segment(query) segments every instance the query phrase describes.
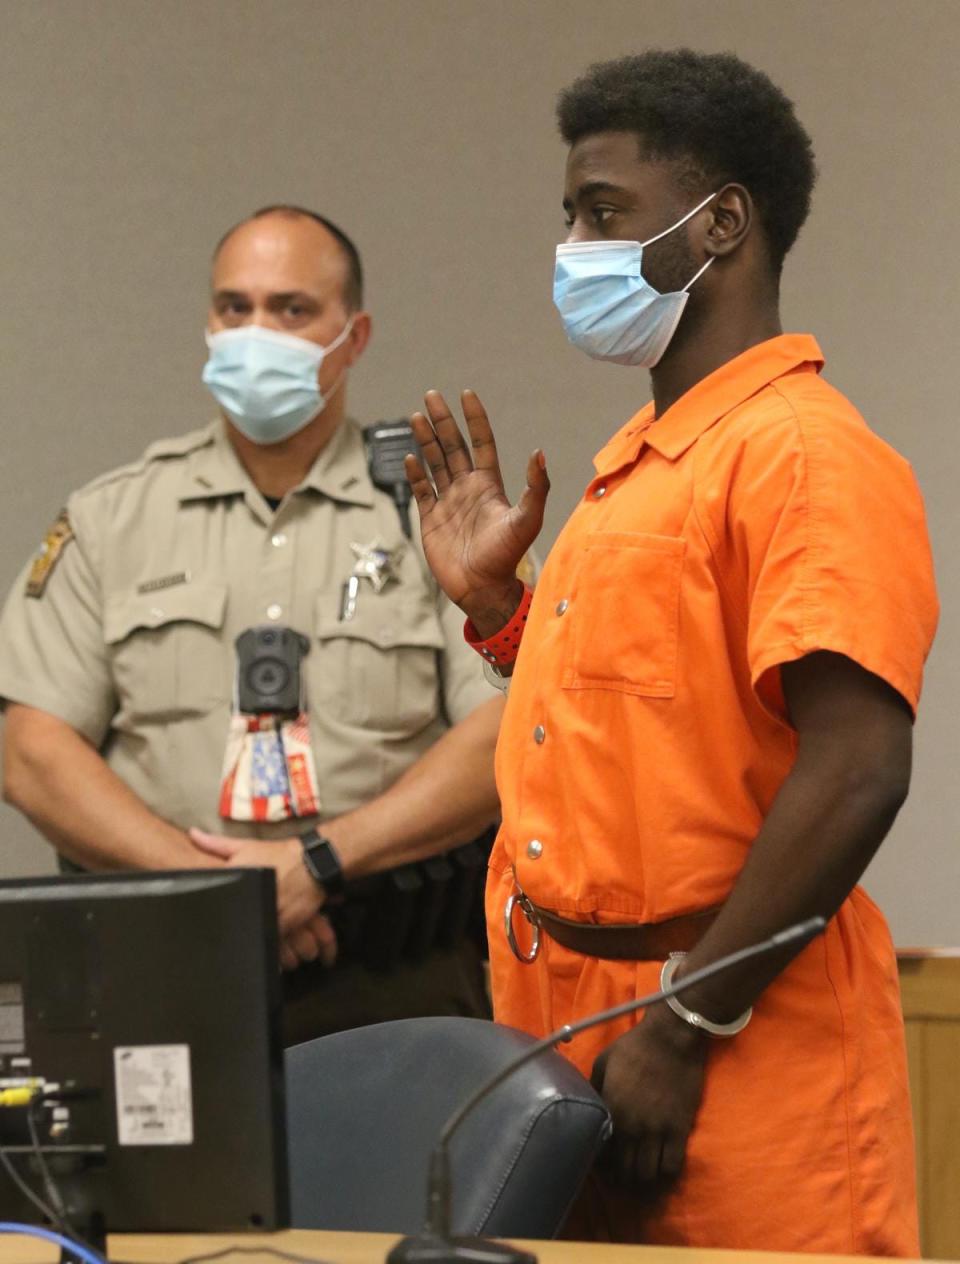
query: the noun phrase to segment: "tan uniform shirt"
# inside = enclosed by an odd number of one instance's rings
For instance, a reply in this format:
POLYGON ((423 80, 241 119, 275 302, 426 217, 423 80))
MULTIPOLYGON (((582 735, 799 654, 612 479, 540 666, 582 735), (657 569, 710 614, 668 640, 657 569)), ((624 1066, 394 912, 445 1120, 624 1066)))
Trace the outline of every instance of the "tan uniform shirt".
MULTIPOLYGON (((462 615, 438 592, 418 544, 405 539, 394 502, 370 483, 360 430, 350 421, 342 425, 303 482, 273 512, 246 474, 218 421, 198 432, 152 444, 141 461, 105 475, 71 496, 66 509, 75 537, 66 544, 40 596, 27 596, 27 571, 17 580, 0 619, 0 697, 44 710, 66 721, 98 747, 111 768, 160 816, 182 827, 222 829, 217 802, 235 678, 235 638, 254 625, 287 625, 309 637, 310 648, 302 664, 323 819, 356 807, 384 791, 452 725, 496 694, 483 678, 479 659, 462 640, 462 615), (379 591, 362 580, 352 620, 340 619, 343 586, 358 560, 351 546, 377 544, 394 552, 396 577, 379 591)), ((290 823, 231 824, 224 832, 265 837, 289 835, 290 823)))

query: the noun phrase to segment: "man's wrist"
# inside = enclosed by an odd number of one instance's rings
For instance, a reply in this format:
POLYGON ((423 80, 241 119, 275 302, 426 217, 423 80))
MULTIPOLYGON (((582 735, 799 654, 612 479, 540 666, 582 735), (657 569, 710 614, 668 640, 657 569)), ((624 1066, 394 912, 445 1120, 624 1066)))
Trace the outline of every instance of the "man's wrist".
POLYGON ((646 1009, 642 1026, 650 1026, 656 1035, 677 1052, 677 1055, 705 1053, 709 1043, 709 1037, 702 1031, 689 1024, 669 1009, 664 1002, 646 1009))
MULTIPOLYGON (((731 998, 725 992, 718 996, 716 987, 710 988, 719 981, 711 978, 706 984, 702 982, 684 990, 676 997, 668 999, 662 1007, 665 1011, 672 1011, 680 1024, 708 1035, 730 1035, 739 1034, 733 1028, 746 1027, 753 1010, 749 1007, 736 1008, 731 1005, 731 998), (718 1029, 724 1027, 732 1028, 728 1033, 718 1029)), ((665 965, 661 975, 661 986, 680 983, 684 976, 693 972, 686 953, 674 953, 665 965)))
POLYGON ((467 618, 472 624, 482 641, 494 636, 510 622, 524 598, 525 586, 521 580, 515 578, 502 587, 486 589, 479 593, 473 594, 461 601, 460 606, 467 618))
POLYGON ((485 666, 494 668, 499 676, 511 672, 519 652, 531 606, 533 594, 531 589, 524 585, 521 599, 509 622, 498 632, 486 638, 481 636, 472 621, 468 619, 464 626, 464 637, 468 644, 483 658, 485 666))

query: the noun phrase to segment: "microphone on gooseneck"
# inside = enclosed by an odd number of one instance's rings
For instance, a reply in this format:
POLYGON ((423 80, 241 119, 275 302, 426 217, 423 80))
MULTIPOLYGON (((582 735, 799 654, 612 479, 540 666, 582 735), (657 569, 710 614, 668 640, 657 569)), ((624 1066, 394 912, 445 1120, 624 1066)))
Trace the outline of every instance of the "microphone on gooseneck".
POLYGON ((791 926, 764 940, 723 957, 658 991, 599 1012, 571 1024, 567 1024, 533 1044, 502 1068, 459 1107, 444 1125, 430 1159, 428 1185, 428 1205, 424 1231, 420 1236, 404 1238, 393 1247, 387 1257, 387 1264, 536 1264, 536 1257, 530 1253, 482 1238, 453 1236, 450 1231, 451 1185, 448 1145, 453 1135, 469 1114, 513 1073, 559 1042, 568 1042, 580 1032, 665 1000, 744 961, 790 945, 799 945, 812 939, 826 927, 826 918, 817 916, 791 926))

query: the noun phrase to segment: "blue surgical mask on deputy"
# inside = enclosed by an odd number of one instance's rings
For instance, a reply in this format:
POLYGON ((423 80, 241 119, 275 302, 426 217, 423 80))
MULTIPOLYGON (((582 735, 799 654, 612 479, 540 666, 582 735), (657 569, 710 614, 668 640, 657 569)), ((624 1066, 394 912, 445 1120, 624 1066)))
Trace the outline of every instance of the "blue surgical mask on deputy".
POLYGON ((689 296, 689 289, 713 261, 711 257, 681 291, 660 293, 642 277, 643 249, 678 229, 717 195, 711 194, 669 228, 643 243, 632 241, 595 241, 557 245, 554 284, 554 300, 570 342, 595 359, 638 367, 653 368, 658 364, 674 334, 689 296))
POLYGON ((201 379, 239 430, 254 443, 265 445, 278 443, 299 431, 321 412, 340 385, 342 375, 325 397, 319 386, 319 369, 326 355, 344 342, 354 324, 352 316, 341 334, 326 347, 286 333, 254 325, 244 326, 206 334, 209 355, 201 379))

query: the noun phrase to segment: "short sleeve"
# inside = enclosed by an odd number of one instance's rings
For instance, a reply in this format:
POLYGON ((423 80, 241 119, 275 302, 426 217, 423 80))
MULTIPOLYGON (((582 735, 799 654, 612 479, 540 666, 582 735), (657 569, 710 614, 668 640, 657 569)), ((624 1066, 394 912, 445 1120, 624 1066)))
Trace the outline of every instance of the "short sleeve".
POLYGON ((100 586, 89 557, 83 532, 71 507, 70 518, 74 532, 47 578, 41 594, 33 597, 27 594, 28 565, 15 581, 0 617, 0 696, 6 702, 18 702, 60 717, 99 748, 106 736, 116 703, 102 631, 100 586))
POLYGON ((938 609, 931 555, 921 494, 909 465, 866 427, 853 410, 833 412, 800 413, 751 436, 744 446, 730 491, 729 510, 735 551, 747 568, 747 650, 752 684, 764 705, 782 718, 785 711, 778 667, 819 650, 841 653, 890 684, 916 712, 924 666, 936 628, 938 609))

